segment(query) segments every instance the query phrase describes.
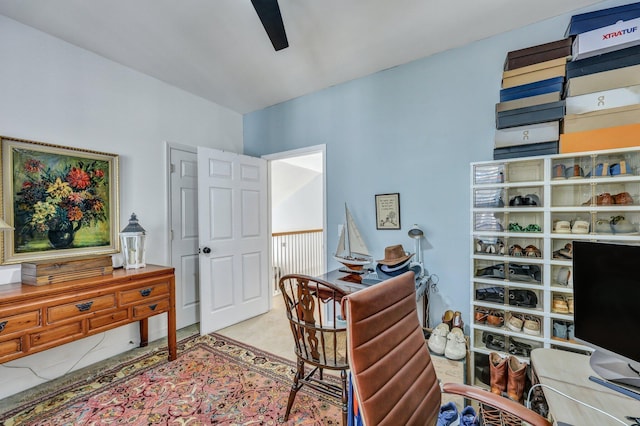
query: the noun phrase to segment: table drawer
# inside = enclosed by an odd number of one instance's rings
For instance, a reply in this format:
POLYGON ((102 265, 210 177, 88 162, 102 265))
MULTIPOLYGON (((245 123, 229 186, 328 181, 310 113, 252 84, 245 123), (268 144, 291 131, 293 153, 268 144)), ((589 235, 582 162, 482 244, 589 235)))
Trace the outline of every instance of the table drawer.
POLYGON ((16 338, 4 342, 0 342, 0 361, 5 357, 19 353, 22 351, 21 342, 21 338, 16 338))
POLYGON ((49 343, 55 342, 56 344, 60 344, 77 339, 78 337, 83 335, 82 321, 76 322, 53 328, 51 328, 45 331, 34 333, 30 335, 31 347, 36 347, 45 345, 49 343))
POLYGON ((135 306, 134 305, 133 312, 134 319, 139 319, 151 316, 160 313, 165 312, 169 310, 169 300, 165 299, 153 301, 141 305, 135 306))
POLYGON ((107 326, 112 326, 128 319, 128 310, 122 310, 114 312, 107 314, 89 318, 89 330, 93 330, 107 326))
POLYGON ((154 283, 134 289, 120 292, 120 305, 126 305, 147 299, 169 294, 169 283, 165 281, 162 282, 154 283))
POLYGON ((79 315, 116 307, 115 294, 107 294, 107 295, 75 301, 70 303, 49 307, 47 310, 47 317, 48 323, 53 323, 62 320, 76 317, 79 315))
POLYGON ((39 310, 32 311, 23 313, 4 317, 0 317, 0 337, 15 332, 26 330, 34 327, 40 325, 40 319, 39 310))

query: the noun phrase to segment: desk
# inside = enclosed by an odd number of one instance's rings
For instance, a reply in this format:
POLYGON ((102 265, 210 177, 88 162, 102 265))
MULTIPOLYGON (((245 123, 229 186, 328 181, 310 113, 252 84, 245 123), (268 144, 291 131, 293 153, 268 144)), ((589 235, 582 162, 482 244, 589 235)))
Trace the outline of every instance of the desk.
MULTIPOLYGON (((539 348, 532 351, 530 358, 534 376, 534 381, 554 388, 581 401, 603 410, 628 424, 632 423, 626 420, 624 416, 631 415, 640 417, 640 401, 631 398, 593 382, 587 378, 591 375, 595 375, 589 364, 589 356, 555 349, 539 348)), ((609 417, 569 399, 549 389, 542 387, 543 391, 549 407, 549 411, 555 423, 562 422, 573 426, 596 425, 600 426, 620 424, 609 417)))
MULTIPOLYGON (((347 294, 366 288, 373 284, 363 284, 359 281, 368 275, 366 274, 361 275, 353 274, 349 274, 335 269, 317 277, 322 280, 326 281, 334 285, 347 294)), ((423 304, 422 308, 423 312, 423 327, 427 328, 428 322, 428 288, 422 297, 423 304)))
POLYGON ((346 294, 349 294, 368 287, 371 285, 362 284, 359 280, 365 275, 350 274, 337 270, 333 270, 316 277, 334 285, 346 294))
POLYGON ((167 312, 169 361, 177 358, 174 268, 150 265, 144 268, 129 270, 119 269, 108 275, 59 283, 36 286, 17 283, 0 286, 0 364, 12 360, 134 322, 139 322, 141 346, 146 346, 148 341, 148 317, 167 312))

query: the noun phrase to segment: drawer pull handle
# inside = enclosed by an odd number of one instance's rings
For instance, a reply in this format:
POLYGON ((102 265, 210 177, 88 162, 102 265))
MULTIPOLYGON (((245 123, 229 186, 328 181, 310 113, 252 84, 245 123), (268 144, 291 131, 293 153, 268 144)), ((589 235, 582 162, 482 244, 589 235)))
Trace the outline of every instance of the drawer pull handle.
POLYGON ((3 321, 1 322, 0 323, 0 332, 4 331, 5 327, 8 322, 9 321, 3 321))
POLYGON ((152 290, 152 288, 146 288, 148 289, 143 289, 139 291, 142 296, 145 297, 149 296, 151 294, 152 290))
POLYGON ((91 302, 79 303, 81 304, 76 304, 76 306, 80 312, 84 312, 89 310, 92 307, 93 301, 89 301, 91 302))
POLYGON ((152 304, 154 305, 149 305, 150 310, 155 311, 155 309, 156 309, 158 305, 156 304, 152 304))

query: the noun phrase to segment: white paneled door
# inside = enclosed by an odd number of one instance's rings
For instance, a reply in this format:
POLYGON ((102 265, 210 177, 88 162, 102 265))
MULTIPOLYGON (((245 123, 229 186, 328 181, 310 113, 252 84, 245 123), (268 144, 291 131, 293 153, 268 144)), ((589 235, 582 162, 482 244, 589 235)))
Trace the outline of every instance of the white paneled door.
POLYGON ((176 278, 176 297, 177 325, 179 329, 195 323, 199 321, 198 307, 199 303, 199 264, 198 247, 199 243, 197 209, 198 205, 197 194, 197 159, 195 149, 184 149, 176 147, 171 147, 170 152, 171 174, 171 221, 172 237, 171 241, 172 263, 175 268, 176 278))
POLYGON ((200 333, 206 334, 269 311, 270 306, 270 293, 268 284, 269 252, 267 186, 267 171, 266 160, 198 146, 198 209, 200 284, 200 333))

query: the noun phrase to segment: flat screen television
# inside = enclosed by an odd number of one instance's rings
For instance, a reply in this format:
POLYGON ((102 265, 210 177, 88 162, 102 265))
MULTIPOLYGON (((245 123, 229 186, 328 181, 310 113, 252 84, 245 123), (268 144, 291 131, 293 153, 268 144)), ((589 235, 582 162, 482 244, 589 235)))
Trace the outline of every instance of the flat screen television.
POLYGON ((640 288, 640 246, 582 241, 573 241, 574 330, 576 340, 596 350, 590 357, 590 364, 593 370, 604 379, 640 388, 640 288))

